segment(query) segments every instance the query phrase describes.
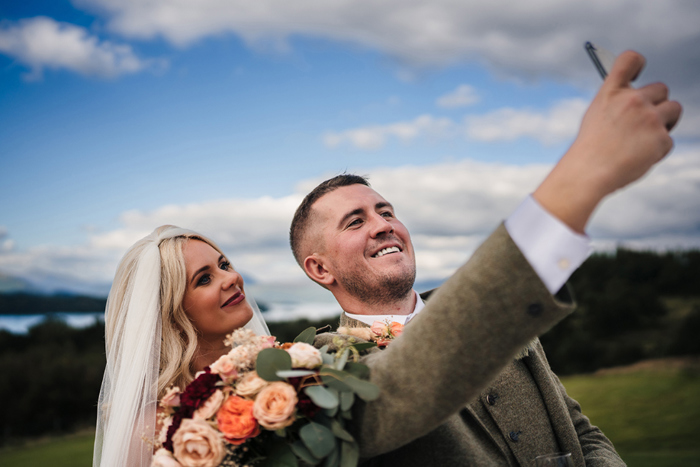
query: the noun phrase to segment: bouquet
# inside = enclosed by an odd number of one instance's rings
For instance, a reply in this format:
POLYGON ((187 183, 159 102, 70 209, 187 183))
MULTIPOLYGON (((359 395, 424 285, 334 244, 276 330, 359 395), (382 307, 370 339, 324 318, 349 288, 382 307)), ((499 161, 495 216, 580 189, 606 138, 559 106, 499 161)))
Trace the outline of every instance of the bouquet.
POLYGON ((368 381, 369 368, 358 362, 360 352, 377 344, 338 340, 336 353, 328 353, 328 345, 317 350, 313 345, 316 328, 305 329, 292 343, 279 344, 271 336, 257 336, 250 330, 240 329, 228 336, 225 343, 233 349, 202 372, 183 390, 172 387, 161 400, 159 418, 162 428, 156 442, 157 449, 151 467, 281 466, 316 465, 347 467, 356 465, 359 459, 359 447, 352 435, 345 429, 357 397, 367 401, 377 399, 379 388, 368 381))

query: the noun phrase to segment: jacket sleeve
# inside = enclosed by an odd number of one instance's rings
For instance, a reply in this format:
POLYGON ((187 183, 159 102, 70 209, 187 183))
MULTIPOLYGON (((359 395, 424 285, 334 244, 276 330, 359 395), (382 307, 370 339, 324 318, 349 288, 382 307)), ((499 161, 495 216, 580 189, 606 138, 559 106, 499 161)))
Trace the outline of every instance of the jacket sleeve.
POLYGON ((374 401, 357 405, 351 430, 359 441, 362 457, 372 457, 395 449, 432 431, 471 400, 535 337, 546 331, 573 310, 573 303, 561 301, 551 295, 507 233, 502 224, 481 246, 468 261, 429 298, 425 308, 384 351, 371 353, 363 360, 371 369, 371 381, 378 385, 381 391, 380 397, 374 401))
POLYGON ((591 424, 590 420, 583 414, 579 403, 568 395, 564 387, 556 376, 552 374, 558 384, 559 389, 567 407, 579 441, 585 461, 586 467, 599 467, 618 466, 623 467, 626 465, 617 453, 612 443, 597 426, 591 424))

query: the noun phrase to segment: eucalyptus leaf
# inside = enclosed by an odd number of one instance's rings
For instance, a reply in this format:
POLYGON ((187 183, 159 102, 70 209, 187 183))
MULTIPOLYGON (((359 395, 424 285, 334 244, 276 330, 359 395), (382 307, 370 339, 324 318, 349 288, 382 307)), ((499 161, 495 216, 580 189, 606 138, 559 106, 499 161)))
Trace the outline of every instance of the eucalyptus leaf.
POLYGON ((340 467, 356 467, 359 461, 359 445, 355 442, 351 442, 343 441, 341 448, 341 456, 340 467))
POLYGON ((370 370, 368 366, 364 364, 355 362, 350 362, 345 366, 344 371, 345 371, 361 379, 368 380, 370 375, 370 370))
POLYGON ((353 436, 348 432, 346 431, 338 420, 333 419, 331 423, 331 430, 336 437, 345 441, 353 442, 354 440, 353 436))
POLYGON ((352 412, 348 410, 349 411, 342 411, 341 413, 341 417, 344 419, 348 420, 352 420, 352 412))
POLYGON ((336 370, 341 371, 342 371, 349 358, 350 352, 347 348, 341 354, 337 360, 335 362, 334 366, 336 370))
POLYGON ((277 371, 275 374, 281 378, 300 377, 312 375, 317 372, 310 370, 286 370, 282 371, 277 371))
POLYGON ((313 345, 315 339, 316 333, 316 327, 309 327, 303 331, 295 338, 293 342, 296 343, 300 342, 309 344, 313 345))
POLYGON ((327 416, 330 417, 334 417, 337 415, 339 408, 337 405, 336 407, 335 407, 331 409, 324 409, 323 413, 327 416))
POLYGON ((312 465, 316 465, 322 461, 314 456, 303 443, 302 441, 296 441, 291 445, 291 449, 294 453, 299 458, 306 463, 312 465))
POLYGON ((331 409, 336 408, 339 404, 337 393, 326 388, 323 386, 318 385, 314 386, 309 386, 304 389, 304 391, 317 406, 326 409, 331 409))
POLYGON ((321 375, 321 378, 324 384, 325 384, 332 388, 342 392, 352 391, 352 388, 338 379, 334 376, 330 375, 321 375))
POLYGON ((354 393, 349 391, 344 391, 340 393, 340 410, 345 411, 350 410, 354 402, 354 393))
POLYGON ((326 458, 323 464, 323 467, 339 467, 340 459, 340 447, 337 441, 334 448, 329 454, 326 458))
POLYGON ((302 441, 315 458, 324 458, 336 447, 335 442, 335 437, 331 431, 323 425, 314 422, 310 422, 299 429, 299 434, 302 441))
POLYGON ((272 348, 270 348, 261 350, 258 354, 256 362, 256 372, 261 378, 267 381, 278 381, 284 379, 277 376, 277 371, 286 371, 292 369, 292 364, 291 357, 285 350, 272 348))
POLYGON ((298 460, 291 448, 284 441, 280 441, 274 443, 264 459, 262 465, 265 467, 298 467, 298 460))
POLYGON ((361 352, 377 346, 377 344, 373 342, 365 342, 361 343, 357 343, 352 345, 358 352, 361 352))
MULTIPOLYGON (((377 399, 379 396, 379 387, 370 382, 362 380, 346 372, 339 371, 329 368, 323 368, 320 373, 322 380, 331 386, 331 381, 337 380, 349 387, 363 400, 370 401, 377 399)), ((345 389, 340 389, 337 384, 334 383, 333 387, 341 391, 345 389)))

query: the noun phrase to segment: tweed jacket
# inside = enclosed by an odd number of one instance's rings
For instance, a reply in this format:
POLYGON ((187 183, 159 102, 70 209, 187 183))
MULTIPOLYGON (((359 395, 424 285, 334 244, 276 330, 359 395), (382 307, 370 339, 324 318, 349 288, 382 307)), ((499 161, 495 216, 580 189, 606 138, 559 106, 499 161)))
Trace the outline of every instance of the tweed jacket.
MULTIPOLYGON (((429 297, 424 309, 385 350, 371 352, 362 359, 371 369, 370 380, 380 387, 381 393, 377 400, 356 405, 351 431, 359 441, 363 463, 369 466, 448 466, 531 465, 535 455, 559 451, 571 451, 575 466, 624 465, 607 438, 583 416, 577 403, 567 395, 548 365, 543 351, 536 338, 573 310, 573 305, 566 291, 553 298, 501 225, 457 272, 429 297), (515 359, 528 344, 530 348, 527 357, 515 359)), ((316 346, 331 344, 338 334, 325 333, 317 336, 316 346)), ((363 325, 345 320, 342 325, 363 325)))

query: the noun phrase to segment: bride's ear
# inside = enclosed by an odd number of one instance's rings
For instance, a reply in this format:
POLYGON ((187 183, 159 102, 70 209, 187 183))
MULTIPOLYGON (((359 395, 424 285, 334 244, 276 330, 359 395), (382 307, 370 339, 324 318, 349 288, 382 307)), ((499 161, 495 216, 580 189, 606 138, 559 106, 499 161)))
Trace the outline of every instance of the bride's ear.
POLYGON ((303 266, 306 273, 312 280, 326 287, 330 286, 335 280, 332 274, 325 266, 323 259, 314 254, 313 255, 306 257, 303 263, 303 266))

